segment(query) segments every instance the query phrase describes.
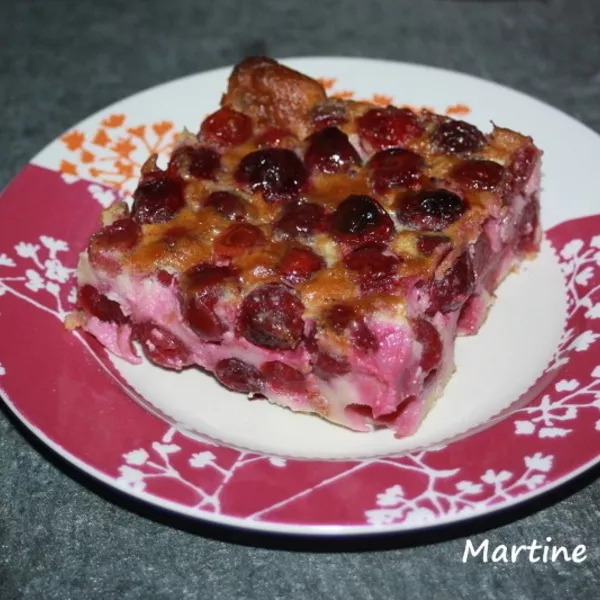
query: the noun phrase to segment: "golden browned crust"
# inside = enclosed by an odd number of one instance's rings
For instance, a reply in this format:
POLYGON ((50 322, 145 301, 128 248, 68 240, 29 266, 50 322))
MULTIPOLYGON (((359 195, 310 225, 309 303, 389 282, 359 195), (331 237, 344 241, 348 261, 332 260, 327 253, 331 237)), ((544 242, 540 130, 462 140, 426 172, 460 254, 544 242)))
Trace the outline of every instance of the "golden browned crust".
MULTIPOLYGON (((277 234, 274 226, 283 211, 282 203, 266 201, 261 192, 236 182, 234 174, 239 163, 246 155, 261 148, 260 136, 273 126, 291 131, 298 139, 291 138, 299 155, 306 151, 306 138, 314 129, 312 120, 319 107, 343 113, 345 119, 338 127, 349 134, 357 134, 357 120, 376 105, 327 98, 321 83, 267 58, 248 58, 233 69, 222 104, 252 118, 252 135, 241 144, 219 149, 220 167, 215 178, 197 178, 187 174, 182 183, 186 206, 166 223, 143 225, 141 238, 135 248, 125 254, 122 261, 124 267, 144 275, 161 269, 176 274, 202 262, 216 262, 220 260, 214 243, 233 223, 203 204, 211 192, 225 190, 235 192, 244 202, 246 210, 245 222, 260 229, 265 239, 263 244, 230 258, 231 265, 239 271, 243 293, 260 284, 278 280, 277 266, 284 254, 299 240, 286 240, 277 234)), ((429 278, 452 263, 480 235, 483 223, 492 215, 497 217, 506 210, 501 193, 473 189, 460 191, 470 209, 442 232, 450 243, 450 249, 441 264, 439 255, 420 252, 418 243, 423 232, 405 229, 397 231, 386 246, 399 257, 398 275, 402 278, 429 278)), ((467 159, 487 159, 506 166, 517 150, 532 143, 532 139, 510 130, 494 127, 482 147, 471 154, 443 153, 433 139, 436 128, 452 119, 425 111, 416 114, 422 132, 406 142, 403 147, 419 154, 423 162, 422 172, 428 186, 453 188, 452 169, 467 159)), ((356 305, 401 307, 404 301, 402 288, 396 295, 375 294, 366 300, 358 300, 359 286, 354 273, 343 264, 343 250, 326 231, 299 242, 309 245, 326 259, 327 265, 309 280, 295 287, 309 312, 317 312, 324 306, 337 302, 354 300, 356 305)), ((372 187, 367 164, 336 174, 312 173, 297 200, 321 205, 329 215, 350 194, 371 195, 392 215, 399 197, 408 190, 395 188, 377 194, 372 187)), ((157 170, 156 157, 152 155, 144 165, 142 173, 151 173, 157 170)), ((107 215, 107 224, 122 214, 122 207, 116 207, 107 215)), ((198 146, 196 138, 188 134, 179 143, 198 146)))
POLYGON ((326 92, 321 84, 309 77, 282 65, 271 59, 263 57, 252 57, 243 61, 236 66, 230 76, 227 93, 223 96, 221 104, 250 115, 258 125, 273 125, 289 130, 302 139, 308 133, 307 118, 313 106, 326 99, 326 92))

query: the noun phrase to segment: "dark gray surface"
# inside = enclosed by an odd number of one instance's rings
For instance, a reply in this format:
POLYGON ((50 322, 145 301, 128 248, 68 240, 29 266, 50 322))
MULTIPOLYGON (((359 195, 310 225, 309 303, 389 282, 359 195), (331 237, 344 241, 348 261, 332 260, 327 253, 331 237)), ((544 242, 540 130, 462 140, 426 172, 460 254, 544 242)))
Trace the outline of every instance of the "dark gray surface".
MULTIPOLYGON (((330 1, 163 1, 1 0, 0 5, 0 96, 2 108, 0 186, 4 186, 36 151, 75 122, 111 102, 146 87, 182 75, 235 62, 246 54, 263 53, 281 57, 300 55, 344 55, 379 57, 424 63, 465 71, 512 86, 557 106, 599 131, 600 125, 600 3, 596 0, 453 1, 445 0, 330 1)), ((289 549, 264 549, 216 540, 143 517, 102 498, 56 468, 24 439, 14 426, 0 412, 0 599, 229 598, 443 598, 598 598, 600 543, 599 512, 600 482, 595 482, 559 503, 510 524, 473 537, 478 542, 489 536, 491 545, 528 543, 549 537, 564 545, 587 544, 589 558, 582 564, 544 564, 484 565, 477 561, 461 564, 465 538, 418 547, 349 553, 302 553, 289 549)))

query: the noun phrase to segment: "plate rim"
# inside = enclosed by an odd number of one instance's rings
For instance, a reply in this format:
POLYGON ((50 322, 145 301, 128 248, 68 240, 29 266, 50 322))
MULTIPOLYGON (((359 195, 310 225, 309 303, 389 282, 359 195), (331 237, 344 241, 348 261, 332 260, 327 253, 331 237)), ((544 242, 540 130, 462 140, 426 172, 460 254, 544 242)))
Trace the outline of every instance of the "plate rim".
MULTIPOLYGON (((431 530, 441 526, 473 521, 484 516, 493 515, 543 496, 573 480, 600 463, 600 451, 595 458, 542 486, 529 491, 500 504, 487 507, 485 511, 463 514, 436 516, 435 521, 417 525, 403 522, 384 525, 367 524, 361 525, 303 525, 271 521, 253 520, 187 507, 177 502, 165 499, 145 491, 119 485, 116 479, 89 465, 46 435, 44 431, 29 421, 19 410, 4 388, 0 385, 0 396, 13 415, 39 440, 76 468, 113 489, 149 504, 190 518, 251 531, 297 535, 327 537, 358 535, 374 535, 431 530)), ((510 93, 522 99, 540 104, 562 119, 567 118, 570 125, 581 127, 598 138, 599 134, 590 127, 545 101, 500 83, 460 71, 416 63, 367 57, 325 56, 306 55, 281 58, 281 63, 291 65, 305 61, 323 63, 334 60, 365 64, 380 63, 462 77, 475 83, 494 86, 504 93, 510 93)), ((90 120, 112 109, 122 102, 153 91, 166 85, 191 79, 200 75, 218 75, 230 73, 232 66, 224 66, 186 75, 154 85, 112 102, 80 120, 65 131, 69 131, 84 121, 90 120)), ((35 164, 37 156, 62 137, 58 136, 39 151, 15 174, 11 177, 0 193, 1 198, 28 165, 35 164)), ((296 460, 317 461, 322 459, 296 459, 296 460)), ((229 447, 226 443, 220 442, 222 446, 229 447)))

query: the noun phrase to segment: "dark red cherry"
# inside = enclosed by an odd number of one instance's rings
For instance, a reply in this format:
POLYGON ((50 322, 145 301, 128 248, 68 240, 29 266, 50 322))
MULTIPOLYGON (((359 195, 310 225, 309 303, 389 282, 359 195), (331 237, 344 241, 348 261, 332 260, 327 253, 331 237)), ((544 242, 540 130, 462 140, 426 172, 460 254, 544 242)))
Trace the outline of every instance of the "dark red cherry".
POLYGON ((458 120, 449 120, 438 125, 433 135, 433 140, 438 149, 442 152, 447 153, 456 153, 475 152, 482 148, 485 142, 485 137, 477 127, 464 121, 458 120))
POLYGON ((423 190, 416 192, 410 192, 399 197, 396 202, 396 216, 401 223, 416 230, 425 231, 441 231, 459 219, 466 211, 468 207, 466 202, 458 195, 445 189, 437 189, 435 190, 423 190))
POLYGON ((286 205, 283 209, 275 225, 275 230, 288 237, 292 238, 303 235, 309 235, 324 227, 325 217, 325 209, 321 205, 305 202, 300 203, 291 203, 286 205))
POLYGON ((357 314, 353 308, 344 304, 336 304, 325 310, 323 314, 323 318, 326 325, 339 335, 348 332, 351 340, 357 347, 366 352, 374 351, 378 349, 379 343, 364 321, 363 317, 357 314))
POLYGON ((132 219, 128 217, 116 221, 109 225, 104 226, 102 229, 91 237, 88 247, 88 253, 91 264, 96 268, 112 273, 118 273, 120 269, 119 263, 113 253, 116 252, 126 252, 134 247, 137 243, 141 235, 141 227, 132 219))
POLYGON ((411 151, 400 148, 392 148, 377 153, 370 159, 367 165, 369 172, 369 181, 372 188, 377 194, 382 194, 390 189, 403 187, 410 188, 418 184, 421 178, 421 173, 423 165, 423 159, 417 154, 411 151))
POLYGON ((379 346, 378 340, 366 324, 363 319, 358 320, 355 325, 355 326, 351 331, 350 336, 352 341, 357 347, 365 352, 373 352, 378 350, 379 346))
POLYGON ((386 108, 379 108, 370 110, 358 119, 358 133, 363 147, 368 151, 375 151, 404 145, 412 139, 419 137, 424 132, 414 112, 408 109, 399 109, 391 106, 386 108))
POLYGON ((400 260, 396 255, 389 253, 385 253, 382 248, 375 246, 364 246, 353 251, 345 257, 344 261, 346 266, 357 274, 361 290, 365 293, 387 293, 399 285, 398 267, 400 260))
POLYGON ((223 287, 235 280, 237 272, 230 267, 202 263, 187 270, 181 278, 183 296, 182 301, 182 312, 184 317, 194 331, 202 340, 210 342, 217 342, 221 340, 226 328, 214 311, 214 308, 223 287))
POLYGON ((201 142, 207 143, 218 147, 227 148, 241 144, 250 138, 252 134, 252 120, 246 115, 226 107, 220 109, 206 118, 202 124, 198 136, 201 142))
POLYGON ((455 166, 450 172, 450 177, 464 187, 475 190, 492 190, 496 188, 501 181, 505 171, 504 167, 496 162, 487 160, 466 160, 455 166))
POLYGON ((278 270, 284 280, 292 285, 307 281, 311 278, 314 273, 325 267, 325 262, 322 257, 316 254, 313 250, 306 246, 294 246, 288 250, 279 263, 278 270))
POLYGON ((532 175, 539 153, 533 145, 527 145, 517 150, 513 155, 507 169, 507 179, 505 187, 505 196, 508 197, 525 185, 532 175))
POLYGON ((440 336, 435 326, 425 319, 418 319, 412 322, 412 327, 415 338, 422 346, 422 351, 420 364, 423 371, 426 374, 438 367, 441 360, 443 347, 440 336))
POLYGON ((215 368, 215 374, 218 380, 225 386, 233 391, 250 394, 255 393, 259 393, 262 391, 264 384, 262 375, 255 367, 237 358, 230 358, 219 361, 215 368))
POLYGON ((261 371, 263 376, 266 381, 276 392, 298 394, 302 394, 306 392, 306 379, 303 373, 280 361, 272 361, 264 363, 261 367, 261 371))
POLYGON ((104 226, 101 230, 92 236, 90 240, 90 248, 100 250, 105 249, 109 250, 126 251, 132 249, 137 243, 141 234, 141 229, 139 225, 129 217, 118 220, 109 225, 104 226))
POLYGON ((214 306, 214 297, 199 293, 190 295, 183 299, 182 308, 183 316, 191 328, 202 341, 209 342, 220 342, 226 330, 225 326, 216 314, 211 306, 214 306))
POLYGON ((302 318, 304 307, 296 295, 288 288, 281 284, 268 284, 254 290, 247 295, 242 302, 238 324, 239 333, 249 341, 259 346, 271 349, 287 350, 296 348, 303 338, 304 322, 302 318))
POLYGON ((141 323, 135 324, 133 328, 133 337, 139 341, 146 356, 155 363, 166 368, 172 368, 179 369, 192 363, 189 351, 182 341, 170 332, 155 324, 150 322, 141 323))
POLYGON ((327 127, 311 135, 308 139, 308 146, 304 158, 305 164, 309 171, 317 171, 328 174, 341 173, 347 172, 354 166, 360 166, 362 162, 358 153, 349 141, 347 135, 335 127, 327 127))
POLYGON ((214 291, 219 289, 226 283, 233 281, 237 275, 237 271, 228 266, 219 266, 209 263, 201 263, 188 269, 184 274, 182 278, 182 283, 185 291, 204 294, 209 292, 213 293, 214 291))
POLYGON ((451 247, 452 243, 451 239, 443 235, 420 235, 417 240, 417 248, 422 255, 430 256, 441 246, 445 246, 449 249, 451 247))
POLYGON ((328 308, 324 313, 324 319, 326 323, 333 331, 339 335, 343 334, 359 317, 353 308, 344 304, 337 304, 328 308))
POLYGON ((388 240, 394 231, 394 224, 390 217, 382 206, 375 200, 369 196, 363 195, 350 195, 339 205, 331 217, 331 229, 334 236, 340 241, 352 244, 361 244, 375 242, 384 242, 388 240))
POLYGON ((270 202, 289 201, 297 198, 303 185, 307 179, 307 172, 302 162, 293 151, 279 148, 270 148, 253 152, 245 156, 240 162, 235 172, 235 178, 238 183, 246 185, 254 192, 262 192, 265 200, 270 202))
POLYGON ((487 270, 490 265, 490 259, 493 253, 489 239, 486 233, 484 231, 479 237, 476 242, 472 245, 471 254, 471 260, 475 276, 479 277, 487 270))
POLYGON ((106 296, 102 294, 92 285, 83 285, 78 291, 78 306, 86 312, 104 322, 113 322, 120 325, 128 322, 128 318, 124 314, 118 302, 111 300, 106 296))
POLYGON ((265 237, 263 231, 257 226, 246 223, 237 223, 230 226, 215 240, 214 245, 215 251, 219 254, 231 257, 239 256, 247 252, 253 248, 265 245, 265 237))
POLYGON ((186 179, 190 176, 200 179, 214 180, 216 177, 216 172, 220 167, 220 157, 218 153, 212 149, 204 147, 182 146, 174 150, 169 163, 168 170, 170 174, 186 179))
POLYGON ((313 367, 315 375, 320 378, 326 380, 345 375, 351 371, 351 364, 343 357, 334 355, 321 350, 316 355, 313 360, 313 367))
POLYGON ((240 196, 234 193, 226 191, 217 191, 210 194, 205 201, 204 205, 211 208, 216 212, 231 221, 242 221, 246 215, 246 209, 244 201, 240 196))
POLYGON ((456 310, 461 307, 473 291, 475 279, 475 275, 470 257, 468 253, 464 253, 455 261, 439 279, 435 279, 431 282, 429 292, 430 300, 430 304, 427 310, 428 314, 433 314, 437 312, 447 313, 456 310))
POLYGON ((531 199, 524 209, 518 224, 517 229, 519 236, 517 247, 521 252, 536 252, 539 248, 538 232, 539 226, 539 207, 538 203, 535 199, 531 199))
POLYGON ((143 177, 133 195, 134 200, 131 213, 133 220, 140 224, 162 223, 167 222, 185 205, 180 181, 169 178, 164 172, 151 172, 143 177))

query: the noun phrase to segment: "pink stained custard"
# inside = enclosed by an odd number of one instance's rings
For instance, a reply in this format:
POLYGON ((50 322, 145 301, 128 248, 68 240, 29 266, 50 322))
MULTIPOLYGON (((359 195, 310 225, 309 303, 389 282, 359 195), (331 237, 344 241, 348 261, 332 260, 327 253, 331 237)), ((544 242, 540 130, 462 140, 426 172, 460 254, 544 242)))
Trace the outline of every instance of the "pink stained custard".
POLYGON ((142 353, 160 367, 177 370, 201 366, 232 391, 261 396, 295 411, 308 412, 357 431, 390 427, 399 438, 414 433, 454 372, 453 351, 456 334, 474 335, 485 319, 496 287, 521 260, 537 252, 541 236, 539 221, 540 153, 530 138, 500 127, 485 135, 473 125, 430 113, 328 99, 320 83, 265 58, 252 58, 235 67, 220 110, 207 118, 196 136, 182 136, 165 171, 159 169, 153 156, 144 166, 131 210, 119 204, 105 211, 103 227, 93 235, 78 267, 78 309, 67 322, 94 335, 110 352, 136 364, 142 353))

